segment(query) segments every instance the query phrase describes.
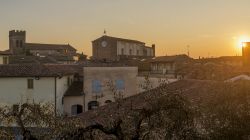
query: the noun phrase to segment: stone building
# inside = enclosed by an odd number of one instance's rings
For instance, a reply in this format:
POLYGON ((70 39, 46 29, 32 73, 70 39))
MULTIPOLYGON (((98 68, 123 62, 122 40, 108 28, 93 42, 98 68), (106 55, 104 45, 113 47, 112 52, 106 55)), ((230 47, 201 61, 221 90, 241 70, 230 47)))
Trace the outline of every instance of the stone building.
POLYGON ((55 55, 68 56, 72 56, 72 57, 76 55, 76 49, 71 46, 72 45, 66 44, 49 44, 31 43, 27 43, 26 40, 26 31, 11 30, 13 31, 9 31, 9 51, 14 55, 25 55, 23 54, 29 55, 42 56, 55 55))
POLYGON ((144 42, 139 41, 135 40, 126 39, 114 37, 104 35, 104 36, 101 37, 93 41, 92 42, 92 53, 93 59, 98 60, 102 60, 117 61, 122 59, 135 58, 151 58, 155 56, 155 46, 153 43, 152 47, 150 47, 146 46, 144 42))

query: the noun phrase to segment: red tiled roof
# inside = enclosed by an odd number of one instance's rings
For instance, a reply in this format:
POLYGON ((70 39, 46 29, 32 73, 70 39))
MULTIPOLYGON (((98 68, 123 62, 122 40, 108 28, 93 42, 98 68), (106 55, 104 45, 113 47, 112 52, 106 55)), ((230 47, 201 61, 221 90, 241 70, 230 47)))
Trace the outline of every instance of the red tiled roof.
POLYGON ((156 57, 151 59, 150 62, 182 62, 185 61, 193 59, 191 58, 186 55, 174 55, 172 56, 162 56, 156 57))
POLYGON ((114 37, 108 36, 103 36, 91 42, 94 42, 101 39, 107 39, 119 41, 130 42, 132 42, 141 44, 145 44, 145 43, 137 40, 127 39, 114 37))
POLYGON ((72 45, 66 44, 67 45, 63 44, 47 44, 31 43, 26 43, 25 46, 30 50, 63 50, 67 49, 68 50, 72 50, 76 51, 76 49, 71 46, 72 45))
POLYGON ((0 65, 0 77, 27 77, 32 76, 49 77, 60 76, 73 74, 77 73, 77 69, 76 71, 75 67, 71 67, 70 65, 48 65, 30 64, 11 64, 7 65, 0 65))
POLYGON ((182 80, 177 82, 166 85, 167 86, 157 88, 150 91, 144 92, 137 95, 126 98, 121 101, 120 100, 119 110, 117 109, 118 105, 116 102, 108 104, 109 105, 102 106, 94 110, 88 111, 83 113, 78 116, 85 121, 87 126, 88 125, 95 122, 102 124, 104 124, 114 117, 117 117, 114 115, 120 114, 116 112, 120 112, 121 115, 122 114, 132 108, 135 109, 140 109, 148 106, 148 102, 147 101, 149 97, 159 97, 164 96, 164 92, 162 93, 159 91, 166 91, 172 93, 180 93, 192 103, 198 103, 205 100, 211 99, 215 96, 216 92, 212 92, 214 88, 214 86, 218 84, 218 82, 201 80, 182 80))

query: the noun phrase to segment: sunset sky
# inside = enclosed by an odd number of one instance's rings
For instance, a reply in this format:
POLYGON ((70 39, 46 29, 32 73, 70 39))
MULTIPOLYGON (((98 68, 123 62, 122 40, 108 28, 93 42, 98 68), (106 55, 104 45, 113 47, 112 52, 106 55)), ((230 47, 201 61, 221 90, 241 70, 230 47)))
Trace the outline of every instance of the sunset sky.
POLYGON ((8 49, 8 31, 14 29, 27 30, 27 42, 61 44, 68 43, 87 55, 91 55, 91 41, 103 35, 103 30, 106 29, 108 35, 113 36, 138 40, 143 41, 150 46, 154 42, 156 45, 156 55, 170 55, 186 53, 188 44, 190 47, 190 55, 195 58, 201 56, 205 57, 212 56, 232 55, 241 54, 239 46, 240 40, 244 41, 248 41, 248 35, 250 38, 250 0, 0 0, 0 50, 4 50, 8 49))

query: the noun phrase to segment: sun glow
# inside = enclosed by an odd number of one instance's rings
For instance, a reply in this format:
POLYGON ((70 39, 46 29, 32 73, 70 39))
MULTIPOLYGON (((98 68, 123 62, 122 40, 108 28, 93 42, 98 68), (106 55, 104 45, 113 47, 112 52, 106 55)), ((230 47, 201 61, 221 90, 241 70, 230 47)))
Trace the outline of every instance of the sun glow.
POLYGON ((250 42, 250 37, 248 36, 240 36, 238 39, 238 43, 237 47, 240 48, 245 47, 245 43, 243 42, 250 42))

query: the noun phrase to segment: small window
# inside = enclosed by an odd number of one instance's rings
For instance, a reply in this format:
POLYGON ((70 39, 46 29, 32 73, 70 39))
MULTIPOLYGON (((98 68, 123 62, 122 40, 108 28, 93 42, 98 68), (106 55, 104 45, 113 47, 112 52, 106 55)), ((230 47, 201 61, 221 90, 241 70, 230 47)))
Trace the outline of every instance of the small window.
POLYGON ((20 41, 20 47, 22 48, 23 47, 23 43, 21 39, 20 41))
POLYGON ((67 77, 67 85, 69 88, 70 84, 70 77, 67 77))
POLYGON ((124 84, 124 80, 118 79, 120 80, 116 80, 116 89, 120 90, 124 90, 125 88, 124 84))
POLYGON ((88 110, 92 110, 98 108, 99 104, 97 101, 90 101, 88 104, 88 110))
POLYGON ((132 55, 132 49, 130 49, 129 52, 130 55, 132 55))
POLYGON ((139 50, 137 50, 137 55, 139 55, 139 50))
POLYGON ((71 113, 72 115, 76 115, 82 113, 83 112, 83 108, 82 105, 72 105, 71 108, 71 113))
POLYGON ((28 89, 33 89, 34 87, 34 83, 33 79, 28 79, 27 81, 28 85, 28 89))
POLYGON ((3 64, 8 64, 8 57, 3 57, 3 64))
POLYGON ((124 49, 122 47, 121 51, 121 55, 124 55, 124 49))
POLYGON ((98 80, 93 80, 92 83, 92 92, 95 93, 100 93, 101 91, 101 82, 98 80))
POLYGON ((16 41, 16 47, 20 46, 19 45, 19 41, 17 39, 16 41))
POLYGON ((14 104, 12 107, 12 109, 13 113, 17 113, 19 110, 19 105, 18 104, 14 104))

